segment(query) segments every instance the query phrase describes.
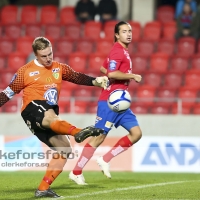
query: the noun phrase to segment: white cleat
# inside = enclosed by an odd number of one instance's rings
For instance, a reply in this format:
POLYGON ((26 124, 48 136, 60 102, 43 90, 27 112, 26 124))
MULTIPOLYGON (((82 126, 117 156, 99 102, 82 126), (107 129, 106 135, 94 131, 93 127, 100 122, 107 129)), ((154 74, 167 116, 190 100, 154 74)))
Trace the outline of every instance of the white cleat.
POLYGON ((85 179, 83 175, 83 174, 78 175, 74 175, 72 171, 71 171, 69 175, 69 179, 75 182, 76 184, 81 185, 87 185, 89 184, 85 183, 85 179))
POLYGON ((98 158, 97 157, 97 161, 96 159, 98 165, 99 165, 102 170, 103 174, 108 178, 111 178, 110 169, 110 164, 104 161, 102 156, 98 158))

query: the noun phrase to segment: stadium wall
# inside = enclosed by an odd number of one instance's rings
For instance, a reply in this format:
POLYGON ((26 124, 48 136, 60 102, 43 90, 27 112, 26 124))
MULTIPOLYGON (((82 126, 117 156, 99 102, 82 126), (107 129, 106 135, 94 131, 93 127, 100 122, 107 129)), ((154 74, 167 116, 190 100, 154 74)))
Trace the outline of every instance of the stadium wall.
MULTIPOLYGON (((187 115, 137 115, 139 122, 143 132, 143 136, 175 136, 173 137, 182 136, 199 136, 200 132, 199 120, 199 116, 191 115, 193 116, 187 115)), ((30 135, 31 133, 23 121, 19 113, 14 114, 2 113, 0 116, 0 135, 30 135)), ((83 115, 79 114, 63 114, 65 115, 60 115, 62 119, 64 119, 81 128, 94 124, 95 120, 95 115, 91 114, 87 114, 83 115)), ((121 128, 117 129, 113 128, 113 129, 109 134, 110 137, 121 136, 125 135, 126 131, 121 128)))
MULTIPOLYGON (((122 171, 145 172, 181 172, 200 173, 200 139, 199 135, 200 131, 199 120, 199 116, 188 116, 180 115, 174 116, 144 115, 137 115, 144 135, 140 141, 127 151, 111 160, 111 171, 122 171)), ((0 171, 33 170, 45 170, 46 166, 43 165, 49 161, 51 156, 42 158, 37 155, 45 154, 49 149, 34 136, 30 132, 21 118, 19 113, 15 114, 0 114, 0 120, 0 171)), ((113 129, 102 145, 98 148, 90 162, 86 166, 85 170, 99 170, 95 160, 99 156, 104 155, 119 139, 123 135, 128 134, 121 128, 117 129, 113 129)), ((84 127, 92 124, 95 119, 95 115, 85 115, 65 114, 60 117, 67 120, 80 127, 84 127)), ((73 149, 73 153, 64 170, 70 170, 74 167, 87 140, 79 144, 74 141, 73 136, 70 139, 73 149)))

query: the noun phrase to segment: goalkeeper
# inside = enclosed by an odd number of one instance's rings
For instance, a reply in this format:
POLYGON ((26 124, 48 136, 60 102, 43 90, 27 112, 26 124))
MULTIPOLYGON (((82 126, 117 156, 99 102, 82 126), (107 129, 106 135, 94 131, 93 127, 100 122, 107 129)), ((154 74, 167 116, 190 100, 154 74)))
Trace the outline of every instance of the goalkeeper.
POLYGON ((94 86, 101 87, 106 89, 108 82, 107 77, 100 77, 94 78, 82 73, 76 72, 68 65, 53 61, 53 52, 51 43, 47 38, 41 37, 37 37, 33 42, 32 47, 35 55, 35 59, 18 69, 7 88, 0 93, 0 107, 10 100, 17 93, 23 90, 23 97, 21 111, 21 115, 27 125, 33 134, 41 141, 51 148, 56 151, 56 152, 51 160, 44 176, 35 193, 35 197, 49 197, 56 198, 61 197, 49 188, 52 183, 62 171, 67 161, 67 156, 71 151, 70 143, 68 137, 65 135, 71 135, 75 137, 76 142, 81 142, 90 136, 97 136, 104 132, 99 128, 95 128, 91 126, 81 129, 59 118, 59 107, 57 103, 58 102, 62 81, 66 81, 81 85, 94 86))

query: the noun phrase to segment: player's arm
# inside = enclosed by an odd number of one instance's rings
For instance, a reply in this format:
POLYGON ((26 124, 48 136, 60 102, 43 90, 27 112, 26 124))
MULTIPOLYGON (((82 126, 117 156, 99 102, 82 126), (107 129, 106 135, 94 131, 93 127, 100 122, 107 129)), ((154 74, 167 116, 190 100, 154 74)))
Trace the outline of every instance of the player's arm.
POLYGON ((114 49, 115 50, 111 51, 107 70, 107 74, 108 78, 112 79, 121 80, 135 80, 136 82, 140 82, 142 79, 141 75, 129 73, 125 73, 120 70, 120 66, 124 56, 124 53, 122 51, 114 49))
POLYGON ((100 68, 100 72, 104 74, 107 74, 107 69, 105 67, 101 66, 100 68))
POLYGON ((106 76, 96 77, 92 77, 86 74, 74 71, 70 66, 66 65, 62 65, 62 80, 67 81, 80 85, 94 86, 101 87, 105 89, 107 88, 108 84, 108 78, 106 76))
POLYGON ((12 99, 14 95, 20 93, 20 92, 23 88, 24 84, 24 81, 23 70, 19 69, 17 73, 15 73, 9 85, 1 92, 0 93, 0 107, 4 105, 6 103, 11 99, 12 99))
POLYGON ((136 82, 140 82, 142 80, 142 76, 137 74, 132 74, 124 73, 118 70, 112 72, 110 72, 107 74, 109 78, 119 80, 135 80, 136 82))

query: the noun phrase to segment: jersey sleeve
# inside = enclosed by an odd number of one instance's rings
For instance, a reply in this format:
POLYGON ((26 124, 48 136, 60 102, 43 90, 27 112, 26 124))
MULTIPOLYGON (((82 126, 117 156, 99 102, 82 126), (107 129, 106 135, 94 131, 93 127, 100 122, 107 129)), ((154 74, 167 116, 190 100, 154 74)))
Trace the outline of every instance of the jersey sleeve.
POLYGON ((62 67, 62 80, 67 81, 80 85, 84 85, 93 86, 93 85, 92 81, 96 79, 95 78, 79 72, 74 71, 70 66, 66 65, 63 64, 62 67))
POLYGON ((117 71, 119 68, 123 58, 123 51, 121 49, 117 48, 113 49, 110 53, 109 58, 109 63, 108 61, 107 67, 108 73, 110 72, 117 71))
POLYGON ((10 100, 14 95, 20 93, 20 92, 24 87, 24 70, 25 70, 24 68, 20 68, 14 75, 11 80, 11 81, 7 87, 0 93, 0 107, 10 100))

